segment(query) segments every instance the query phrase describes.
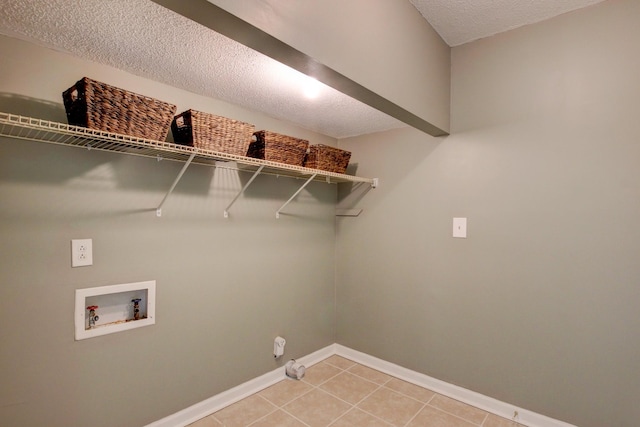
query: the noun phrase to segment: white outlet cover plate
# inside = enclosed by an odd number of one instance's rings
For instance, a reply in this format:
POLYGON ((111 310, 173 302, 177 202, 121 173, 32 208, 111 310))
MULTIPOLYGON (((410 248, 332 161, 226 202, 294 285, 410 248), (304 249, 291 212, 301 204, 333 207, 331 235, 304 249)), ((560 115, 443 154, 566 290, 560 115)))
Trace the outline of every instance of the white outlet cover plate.
POLYGON ((456 238, 466 238, 467 236, 467 218, 453 218, 453 237, 456 238))
POLYGON ((71 263, 72 267, 89 266, 93 264, 92 253, 92 239, 73 239, 71 242, 71 263))

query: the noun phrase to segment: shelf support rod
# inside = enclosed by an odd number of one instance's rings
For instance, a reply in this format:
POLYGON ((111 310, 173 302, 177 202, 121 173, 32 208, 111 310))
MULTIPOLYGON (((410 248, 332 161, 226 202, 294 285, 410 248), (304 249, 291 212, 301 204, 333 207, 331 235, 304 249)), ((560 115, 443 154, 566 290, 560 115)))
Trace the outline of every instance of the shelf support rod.
POLYGON ((169 196, 173 191, 178 183, 181 179, 186 170, 194 158, 196 153, 192 153, 187 161, 184 165, 165 196, 159 205, 156 211, 157 217, 161 217, 162 213, 162 207, 165 202, 169 196))
POLYGON ((241 194, 243 194, 245 190, 249 187, 254 180, 261 172, 265 165, 261 165, 254 173, 247 183, 244 186, 236 195, 232 201, 229 204, 224 211, 224 218, 228 218, 229 214, 228 212, 232 205, 234 204, 241 194))
POLYGON ((314 180, 317 175, 318 174, 313 174, 285 203, 280 207, 276 213, 276 219, 280 219, 280 213, 297 195, 313 180, 314 180))

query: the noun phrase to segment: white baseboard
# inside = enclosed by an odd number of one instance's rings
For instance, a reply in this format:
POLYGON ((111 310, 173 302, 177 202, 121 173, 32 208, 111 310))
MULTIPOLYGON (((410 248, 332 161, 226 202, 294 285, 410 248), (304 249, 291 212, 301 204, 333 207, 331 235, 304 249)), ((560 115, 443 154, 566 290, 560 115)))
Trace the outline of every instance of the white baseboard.
MULTIPOLYGON (((262 390, 276 383, 285 378, 285 368, 281 367, 276 369, 221 393, 148 425, 145 427, 183 427, 209 415, 262 390)), ((307 367, 309 367, 335 354, 335 344, 333 344, 296 360, 307 367)))
MULTIPOLYGON (((338 344, 333 344, 296 360, 307 367, 311 366, 333 355, 338 355, 416 385, 420 386, 507 419, 511 419, 517 410, 518 417, 517 421, 529 427, 576 427, 576 426, 518 407, 437 379, 383 360, 338 344)), ((145 427, 184 427, 221 409, 262 390, 285 378, 284 366, 237 386, 148 425, 145 427)))
POLYGON ((337 355, 342 356, 358 363, 391 375, 395 377, 438 393, 504 418, 512 419, 516 410, 519 416, 517 421, 529 427, 576 427, 576 426, 521 408, 478 393, 437 379, 354 350, 336 343, 335 350, 337 355))

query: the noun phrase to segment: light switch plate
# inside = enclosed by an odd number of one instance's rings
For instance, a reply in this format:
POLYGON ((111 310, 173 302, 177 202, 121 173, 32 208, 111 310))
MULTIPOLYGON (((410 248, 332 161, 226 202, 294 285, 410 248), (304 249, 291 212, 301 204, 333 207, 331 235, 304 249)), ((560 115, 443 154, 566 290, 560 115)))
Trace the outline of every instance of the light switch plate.
POLYGON ((92 255, 92 239, 73 239, 71 242, 71 263, 72 267, 89 266, 93 264, 92 255))
POLYGON ((466 238, 467 236, 467 218, 453 218, 453 237, 456 238, 466 238))

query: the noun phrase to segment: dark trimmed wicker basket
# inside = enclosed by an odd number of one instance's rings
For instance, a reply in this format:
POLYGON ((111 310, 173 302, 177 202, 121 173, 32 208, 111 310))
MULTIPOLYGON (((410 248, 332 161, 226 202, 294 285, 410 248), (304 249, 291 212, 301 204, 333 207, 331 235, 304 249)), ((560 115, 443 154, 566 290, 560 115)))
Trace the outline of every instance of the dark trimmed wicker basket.
POLYGON ((137 94, 100 82, 84 77, 62 94, 69 125, 81 126, 92 129, 148 139, 162 141, 166 139, 172 119, 176 111, 176 106, 153 98, 137 94))
POLYGON ((255 128, 252 124, 190 109, 176 116, 171 124, 172 133, 176 143, 213 151, 242 156, 246 156, 255 128))
POLYGON ((254 133, 256 137, 256 141, 252 142, 248 151, 247 156, 265 160, 288 164, 298 166, 302 166, 306 152, 309 146, 309 141, 269 131, 262 130, 254 133))
POLYGON ((310 168, 343 174, 345 173, 351 156, 351 152, 325 145, 319 144, 309 146, 309 151, 305 159, 304 167, 310 168))

